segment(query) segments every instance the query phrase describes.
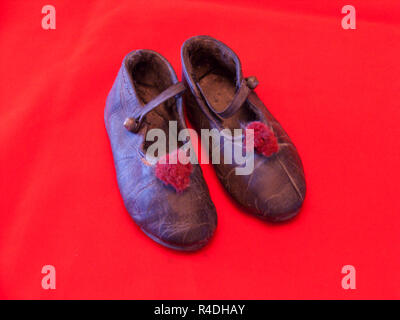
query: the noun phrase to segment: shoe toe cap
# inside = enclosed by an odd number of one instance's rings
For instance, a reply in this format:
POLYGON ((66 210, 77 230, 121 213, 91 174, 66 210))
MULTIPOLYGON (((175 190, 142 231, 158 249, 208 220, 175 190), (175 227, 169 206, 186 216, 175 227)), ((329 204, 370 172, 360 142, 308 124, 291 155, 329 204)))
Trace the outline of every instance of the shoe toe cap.
POLYGON ((266 162, 264 165, 260 165, 254 173, 253 182, 251 188, 253 195, 253 199, 256 206, 257 214, 268 220, 278 222, 287 220, 295 216, 299 211, 303 203, 305 195, 305 182, 301 164, 293 165, 293 161, 283 161, 277 157, 266 162))
POLYGON ((187 207, 178 212, 171 208, 166 212, 162 213, 160 219, 153 220, 154 222, 145 224, 142 228, 152 239, 168 247, 180 250, 191 251, 198 250, 207 244, 213 235, 217 224, 217 218, 215 209, 206 208, 204 209, 187 207))
POLYGON ((271 190, 266 190, 260 194, 256 194, 257 200, 261 204, 259 207, 259 214, 269 220, 274 222, 278 222, 285 221, 295 216, 299 211, 303 203, 304 198, 302 194, 294 187, 292 183, 289 182, 282 185, 279 191, 271 190))
POLYGON ((256 155, 253 172, 247 176, 239 176, 231 174, 227 183, 228 190, 237 201, 257 217, 274 222, 279 222, 287 220, 295 216, 299 211, 303 203, 306 189, 303 168, 297 153, 283 151, 278 154, 268 158, 256 155))
POLYGON ((208 243, 216 228, 217 220, 216 209, 210 198, 207 186, 202 178, 198 173, 194 172, 189 187, 181 192, 176 192, 171 186, 167 186, 157 179, 153 182, 149 188, 141 192, 139 196, 132 196, 134 201, 127 203, 127 208, 133 218, 147 235, 157 242, 168 247, 179 250, 191 251, 199 249, 208 243))

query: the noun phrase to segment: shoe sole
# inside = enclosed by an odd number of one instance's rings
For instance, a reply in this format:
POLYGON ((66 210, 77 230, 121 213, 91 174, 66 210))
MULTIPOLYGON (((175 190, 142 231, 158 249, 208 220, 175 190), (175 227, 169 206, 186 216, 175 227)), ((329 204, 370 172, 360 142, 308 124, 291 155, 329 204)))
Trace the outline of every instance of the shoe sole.
POLYGON ((208 242, 208 240, 194 244, 195 245, 186 246, 182 247, 182 246, 173 245, 162 240, 156 236, 153 235, 149 233, 142 228, 140 229, 150 238, 157 243, 170 249, 173 249, 179 251, 187 252, 196 251, 200 249, 205 246, 208 242))

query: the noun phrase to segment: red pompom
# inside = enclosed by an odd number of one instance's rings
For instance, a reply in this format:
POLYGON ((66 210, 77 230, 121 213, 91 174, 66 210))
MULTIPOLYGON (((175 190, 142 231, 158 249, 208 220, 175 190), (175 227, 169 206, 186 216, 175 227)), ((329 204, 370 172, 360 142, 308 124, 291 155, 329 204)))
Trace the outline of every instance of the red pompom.
MULTIPOLYGON (((163 181, 166 185, 170 185, 175 188, 176 192, 181 192, 189 186, 190 180, 190 175, 192 171, 192 163, 183 164, 179 162, 178 152, 175 151, 171 154, 167 154, 160 159, 157 163, 155 169, 155 173, 156 177, 163 181), (173 161, 170 161, 171 155, 175 156, 173 161), (176 163, 169 163, 174 162, 176 163)), ((179 151, 180 153, 184 151, 179 151)))
POLYGON ((254 148, 258 154, 262 154, 268 157, 277 152, 279 148, 277 140, 274 134, 268 126, 261 122, 256 121, 251 123, 247 125, 246 129, 254 129, 254 148))

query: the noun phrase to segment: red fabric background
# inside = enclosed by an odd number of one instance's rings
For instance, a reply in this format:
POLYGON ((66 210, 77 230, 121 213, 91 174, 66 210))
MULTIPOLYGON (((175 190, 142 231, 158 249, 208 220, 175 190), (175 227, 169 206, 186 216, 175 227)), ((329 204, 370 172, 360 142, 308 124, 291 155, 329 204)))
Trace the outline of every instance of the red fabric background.
POLYGON ((400 298, 399 252, 400 106, 400 6, 398 1, 310 1, 235 1, 231 2, 153 1, 2 1, 0 5, 0 111, 0 298, 211 298, 267 299, 272 298, 400 298), (260 81, 257 92, 290 135, 298 148, 305 167, 308 191, 304 207, 298 218, 284 225, 265 224, 239 210, 223 190, 210 166, 202 165, 218 213, 219 223, 215 237, 208 247, 198 253, 184 254, 165 249, 146 237, 133 222, 124 208, 117 186, 111 151, 103 122, 104 102, 125 54, 136 48, 149 48, 162 53, 181 74, 180 47, 185 38, 199 34, 208 34, 225 42, 237 52, 242 61, 245 75, 256 75, 260 81), (49 2, 57 9, 57 30, 41 29, 41 7, 49 2), (349 263, 357 269, 357 290, 341 289, 341 267, 349 263), (357 30, 343 30, 341 8, 348 3, 357 8, 357 30), (41 268, 47 264, 55 265, 57 274, 56 290, 43 290, 41 268))

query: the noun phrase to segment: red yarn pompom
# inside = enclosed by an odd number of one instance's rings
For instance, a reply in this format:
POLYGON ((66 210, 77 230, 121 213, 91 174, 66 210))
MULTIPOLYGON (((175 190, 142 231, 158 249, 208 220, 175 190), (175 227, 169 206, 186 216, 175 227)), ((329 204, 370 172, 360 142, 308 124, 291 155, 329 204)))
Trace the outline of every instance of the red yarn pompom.
POLYGON ((256 121, 251 123, 247 125, 246 129, 254 129, 254 148, 258 154, 262 154, 268 157, 277 152, 279 148, 277 140, 274 134, 268 126, 261 122, 256 121))
MULTIPOLYGON (((171 154, 167 154, 160 159, 157 163, 155 169, 155 173, 156 177, 163 181, 166 185, 170 185, 174 187, 177 192, 181 192, 189 186, 190 180, 190 175, 192 171, 192 163, 183 164, 179 162, 178 151, 177 153, 176 149, 173 153, 175 160, 170 162, 171 154), (169 163, 171 162, 177 162, 175 163, 169 163)), ((184 151, 179 151, 179 153, 182 152, 184 151)))

